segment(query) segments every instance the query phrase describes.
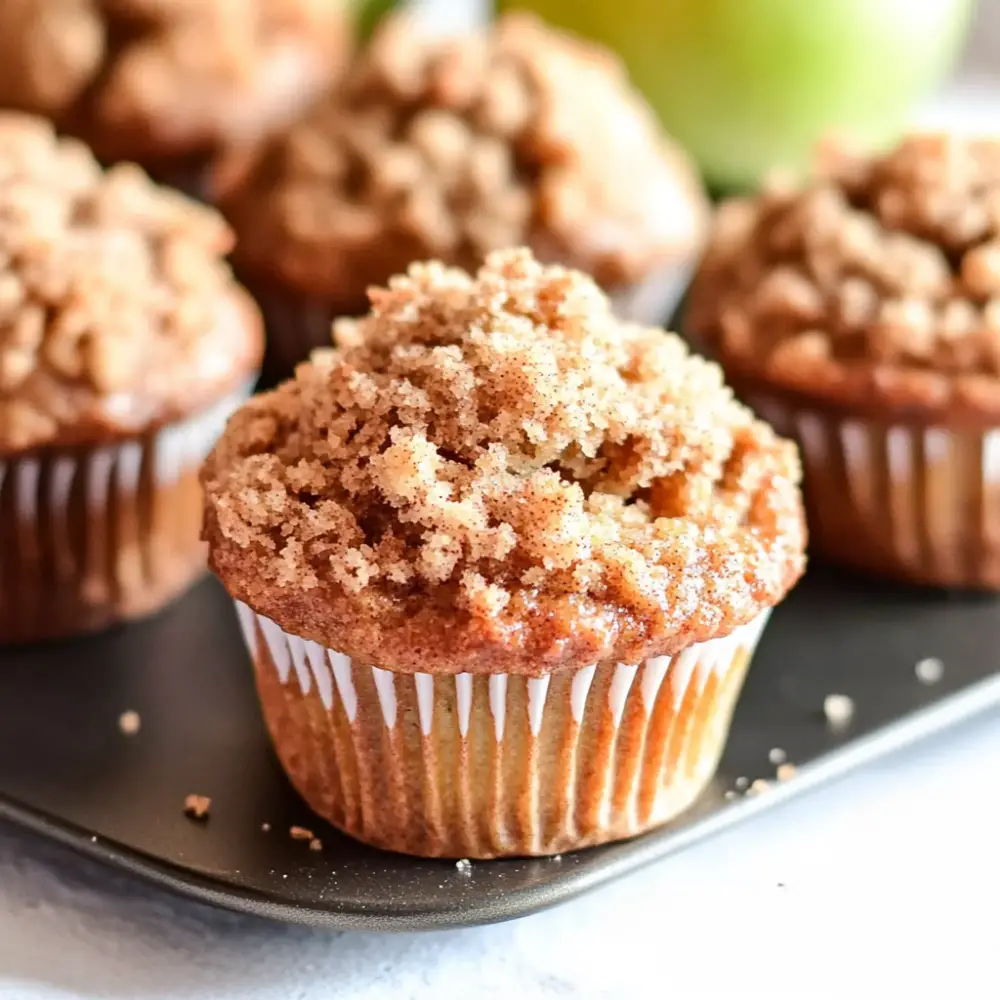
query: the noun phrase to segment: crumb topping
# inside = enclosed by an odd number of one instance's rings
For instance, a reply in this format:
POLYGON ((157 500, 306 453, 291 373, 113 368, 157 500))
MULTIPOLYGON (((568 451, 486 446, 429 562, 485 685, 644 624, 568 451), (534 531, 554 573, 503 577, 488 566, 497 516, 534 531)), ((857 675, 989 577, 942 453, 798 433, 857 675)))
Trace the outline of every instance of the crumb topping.
POLYGON ((208 820, 212 801, 210 797, 193 793, 186 795, 184 803, 184 813, 191 819, 199 821, 203 821, 208 820))
POLYGON ((684 154, 664 137, 652 113, 628 81, 622 66, 610 53, 557 32, 526 14, 505 15, 487 32, 460 38, 427 38, 406 16, 389 19, 339 87, 293 128, 271 142, 220 202, 239 233, 239 259, 250 270, 319 297, 353 296, 356 314, 365 311, 367 286, 382 283, 414 260, 436 259, 473 271, 493 249, 529 244, 540 258, 583 268, 607 288, 644 278, 652 268, 696 251, 707 221, 706 203, 695 174, 684 154))
POLYGON ((0 105, 54 117, 63 129, 88 140, 103 156, 133 158, 163 151, 164 144, 178 154, 210 152, 217 146, 249 139, 282 119, 287 120, 330 79, 345 59, 351 33, 344 4, 338 0, 4 0, 0 5, 0 105))
POLYGON ((725 633, 780 599, 804 567, 796 450, 734 400, 717 366, 689 354, 679 337, 618 321, 593 281, 578 272, 540 265, 524 250, 494 253, 475 277, 437 263, 414 265, 385 288, 372 290, 369 317, 337 324, 338 349, 319 350, 284 386, 252 400, 232 420, 203 471, 213 565, 234 594, 292 629, 338 629, 326 642, 347 653, 383 655, 395 625, 407 630, 412 647, 418 620, 446 620, 487 646, 518 646, 562 660, 613 648, 623 657, 725 633), (325 609, 305 625, 285 619, 306 614, 298 596, 325 609), (357 634, 353 648, 344 650, 344 627, 357 634))
POLYGON ((75 140, 59 140, 42 119, 0 113, 0 452, 18 451, 58 441, 86 440, 116 427, 141 427, 183 402, 208 402, 220 384, 242 379, 257 364, 259 334, 255 318, 221 257, 231 246, 230 232, 215 212, 152 184, 138 168, 122 164, 104 173, 89 152, 75 140))
POLYGON ((733 362, 781 382, 811 384, 837 391, 862 382, 911 400, 931 402, 955 396, 1000 407, 1000 141, 916 134, 879 158, 860 158, 833 148, 821 151, 815 175, 803 188, 779 185, 754 198, 731 201, 721 209, 704 263, 693 288, 687 319, 691 331, 717 349, 724 363, 733 362))

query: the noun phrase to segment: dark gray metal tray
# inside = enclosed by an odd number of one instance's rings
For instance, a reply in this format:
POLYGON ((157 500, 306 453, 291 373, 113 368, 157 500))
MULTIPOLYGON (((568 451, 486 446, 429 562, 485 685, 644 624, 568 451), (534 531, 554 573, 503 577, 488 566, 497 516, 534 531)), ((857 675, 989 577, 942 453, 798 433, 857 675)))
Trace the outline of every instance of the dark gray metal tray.
POLYGON ((476 862, 467 867, 382 853, 346 839, 313 817, 287 784, 273 758, 255 701, 251 674, 230 605, 218 585, 208 579, 158 618, 88 640, 0 651, 0 816, 166 887, 215 904, 272 917, 340 928, 387 930, 473 925, 511 918, 554 904, 649 863, 856 765, 1000 702, 1000 604, 994 599, 888 587, 815 568, 773 617, 750 672, 718 779, 695 807, 673 825, 635 840, 553 859, 476 862), (779 746, 798 767, 798 775, 758 796, 726 798, 738 778, 774 777, 768 751, 779 746), (857 705, 852 724, 842 732, 831 732, 821 708, 827 693, 846 693, 857 705), (188 793, 206 794, 213 799, 209 822, 199 825, 181 814, 188 793), (944 660, 944 676, 934 686, 918 682, 913 665, 927 656, 944 660), (322 854, 287 836, 292 823, 310 827, 325 844, 322 854), (128 737, 119 730, 118 715, 131 708, 141 714, 141 732, 128 737))

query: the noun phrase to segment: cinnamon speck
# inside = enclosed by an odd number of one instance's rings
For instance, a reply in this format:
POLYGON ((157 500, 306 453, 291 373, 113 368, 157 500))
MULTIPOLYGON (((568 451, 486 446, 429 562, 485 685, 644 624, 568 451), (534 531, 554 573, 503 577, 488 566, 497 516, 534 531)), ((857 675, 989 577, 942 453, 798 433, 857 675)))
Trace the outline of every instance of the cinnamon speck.
POLYGON ((787 758, 786 752, 782 748, 774 747, 769 752, 769 759, 770 763, 777 766, 785 762, 787 758))
POLYGON ((925 658, 916 663, 914 669, 915 674, 919 682, 925 685, 932 685, 938 683, 942 678, 944 670, 944 664, 939 658, 925 658))
POLYGON ((121 733, 127 736, 134 736, 140 731, 141 725, 141 718, 138 712, 132 710, 128 710, 119 715, 118 724, 121 733))
POLYGON ((203 821, 208 819, 212 800, 210 797, 196 794, 190 794, 186 796, 184 803, 184 813, 190 818, 194 820, 203 821))
POLYGON ((828 694, 824 700, 823 711, 830 729, 839 730, 845 728, 849 725, 853 717, 855 708, 853 700, 848 696, 841 694, 828 694))
POLYGON ((796 766, 792 763, 788 762, 784 762, 777 767, 776 772, 777 779, 781 782, 787 781, 794 777, 797 772, 796 766))

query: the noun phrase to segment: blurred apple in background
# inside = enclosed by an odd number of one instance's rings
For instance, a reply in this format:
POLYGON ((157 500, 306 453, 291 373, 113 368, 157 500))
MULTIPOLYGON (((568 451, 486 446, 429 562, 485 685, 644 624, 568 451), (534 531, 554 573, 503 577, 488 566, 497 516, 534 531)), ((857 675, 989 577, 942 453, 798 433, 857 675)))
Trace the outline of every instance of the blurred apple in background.
POLYGON ((691 150, 712 186, 727 188, 751 186, 771 167, 801 168, 817 140, 832 131, 869 146, 890 142, 904 124, 915 103, 943 79, 962 43, 975 0, 529 0, 500 0, 499 9, 532 9, 550 22, 599 41, 617 50, 671 133, 691 150))

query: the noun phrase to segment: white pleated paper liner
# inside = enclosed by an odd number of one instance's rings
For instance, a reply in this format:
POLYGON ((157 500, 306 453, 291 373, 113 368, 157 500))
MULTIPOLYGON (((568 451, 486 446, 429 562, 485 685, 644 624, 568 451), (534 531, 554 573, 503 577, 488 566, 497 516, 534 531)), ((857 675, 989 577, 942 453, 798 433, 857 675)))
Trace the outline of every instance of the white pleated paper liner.
POLYGON ((202 462, 221 433, 230 414, 245 400, 250 390, 249 384, 193 417, 113 445, 64 449, 46 449, 0 460, 0 515, 4 521, 0 547, 0 632, 1 642, 23 642, 93 631, 117 621, 150 613, 181 591, 205 568, 205 551, 200 539, 202 503, 197 474, 202 462))
POLYGON ((238 601, 236 607, 255 667, 263 709, 279 758, 294 785, 317 813, 347 833, 374 846, 424 856, 484 858, 505 855, 545 855, 632 836, 672 819, 695 799, 715 773, 746 669, 768 617, 768 611, 729 635, 638 664, 608 662, 534 678, 503 674, 402 674, 357 663, 341 653, 284 632, 277 624, 238 601))
POLYGON ((802 454, 811 551, 832 562, 874 573, 926 584, 959 588, 1000 589, 1000 428, 972 428, 876 421, 817 407, 807 408, 767 394, 750 395, 746 401, 781 433, 797 439, 802 454))

